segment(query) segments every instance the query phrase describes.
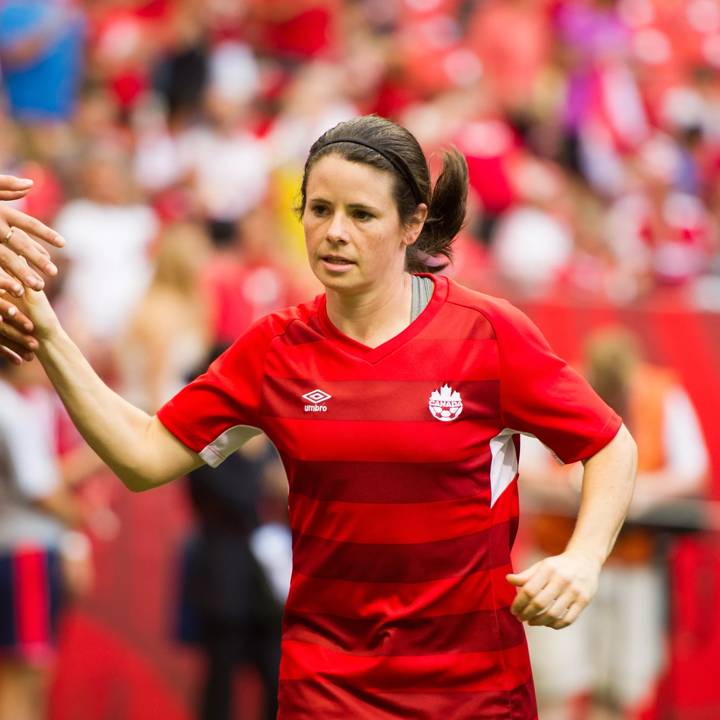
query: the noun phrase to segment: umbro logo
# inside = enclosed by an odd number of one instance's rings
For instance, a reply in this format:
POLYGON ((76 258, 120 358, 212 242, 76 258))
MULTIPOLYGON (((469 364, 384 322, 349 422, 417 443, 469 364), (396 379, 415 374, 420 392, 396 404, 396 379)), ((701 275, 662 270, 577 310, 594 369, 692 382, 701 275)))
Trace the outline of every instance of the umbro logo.
POLYGON ((309 403, 304 406, 304 412, 327 412, 328 408, 324 403, 332 397, 331 395, 319 389, 316 389, 301 396, 305 400, 309 403))

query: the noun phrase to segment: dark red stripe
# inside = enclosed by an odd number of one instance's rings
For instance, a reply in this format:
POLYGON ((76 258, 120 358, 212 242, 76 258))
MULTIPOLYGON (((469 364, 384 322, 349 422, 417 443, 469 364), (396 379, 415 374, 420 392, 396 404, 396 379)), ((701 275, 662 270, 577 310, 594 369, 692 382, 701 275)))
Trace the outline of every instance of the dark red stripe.
POLYGON ((509 607, 471 613, 426 617, 411 614, 403 618, 354 618, 315 613, 309 614, 286 611, 283 639, 316 644, 357 655, 384 656, 403 656, 458 652, 482 652, 503 650, 525 642, 524 626, 511 613, 509 607))
POLYGON ((314 679, 310 680, 285 680, 280 683, 278 720, 347 720, 351 717, 355 720, 436 720, 444 718, 448 720, 536 720, 537 714, 534 689, 532 680, 509 690, 490 690, 466 692, 453 692, 440 689, 436 691, 398 692, 368 692, 345 684, 340 681, 332 683, 314 679))
POLYGON ((50 640, 50 629, 48 625, 48 616, 50 600, 48 596, 48 583, 45 551, 37 549, 19 550, 14 559, 14 578, 16 586, 16 604, 15 611, 17 622, 17 639, 19 644, 24 645, 47 644, 50 640))
POLYGON ((285 607, 294 612, 335 614, 347 616, 392 618, 411 614, 422 615, 447 615, 490 610, 512 604, 517 592, 506 580, 506 575, 512 571, 511 564, 507 563, 491 570, 483 570, 463 576, 422 582, 372 583, 314 578, 295 572, 292 585, 285 607))
POLYGON ((413 656, 363 656, 292 640, 283 640, 280 676, 281 681, 320 678, 335 682, 344 681, 370 696, 379 691, 403 692, 454 691, 492 691, 510 690, 528 681, 531 675, 528 653, 525 643, 495 652, 459 652, 413 656))
POLYGON ((474 496, 421 503, 350 503, 315 499, 291 492, 289 500, 289 518, 292 531, 310 536, 343 542, 380 544, 425 543, 471 535, 489 527, 517 516, 518 508, 514 503, 505 502, 492 509, 489 505, 488 488, 474 496))
POLYGON ((421 582, 463 575, 500 566, 508 562, 510 548, 518 521, 514 519, 471 535, 436 542, 398 545, 343 543, 295 533, 293 544, 294 568, 300 573, 318 578, 372 582, 421 582))
POLYGON ((431 542, 469 535, 486 527, 493 521, 486 498, 482 495, 473 498, 405 504, 352 503, 325 501, 319 501, 295 494, 290 496, 290 525, 293 531, 316 537, 343 542, 382 544, 419 543, 431 542))
POLYGON ((308 420, 312 422, 325 421, 440 422, 434 418, 429 409, 430 394, 438 390, 441 384, 449 383, 453 390, 460 393, 463 406, 456 422, 477 419, 493 419, 499 417, 499 380, 489 380, 473 382, 463 380, 455 382, 450 378, 440 375, 440 381, 435 380, 407 382, 345 380, 341 381, 289 378, 265 376, 260 413, 265 416, 308 420), (318 388, 332 397, 315 403, 302 397, 318 388))
POLYGON ((417 462, 398 463, 390 462, 341 461, 329 462, 297 461, 290 482, 291 492, 319 500, 370 503, 400 503, 429 502, 476 496, 480 492, 486 492, 489 501, 489 472, 492 459, 489 446, 485 445, 463 463, 458 464, 417 462))
POLYGON ((331 462, 354 460, 377 463, 464 463, 487 448, 489 442, 500 430, 494 421, 464 422, 460 420, 444 423, 433 420, 399 425, 394 422, 339 422, 335 424, 327 420, 266 418, 261 425, 282 455, 291 455, 294 461, 331 462))

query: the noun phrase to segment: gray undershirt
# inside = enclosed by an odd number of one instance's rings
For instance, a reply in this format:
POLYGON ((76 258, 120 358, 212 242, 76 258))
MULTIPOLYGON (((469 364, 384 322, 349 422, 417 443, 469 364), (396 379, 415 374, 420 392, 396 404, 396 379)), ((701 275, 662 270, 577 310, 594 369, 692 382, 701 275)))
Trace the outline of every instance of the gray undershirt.
POLYGON ((413 322, 427 306, 432 296, 434 287, 433 281, 427 277, 421 277, 416 275, 412 275, 411 304, 411 322, 413 322))

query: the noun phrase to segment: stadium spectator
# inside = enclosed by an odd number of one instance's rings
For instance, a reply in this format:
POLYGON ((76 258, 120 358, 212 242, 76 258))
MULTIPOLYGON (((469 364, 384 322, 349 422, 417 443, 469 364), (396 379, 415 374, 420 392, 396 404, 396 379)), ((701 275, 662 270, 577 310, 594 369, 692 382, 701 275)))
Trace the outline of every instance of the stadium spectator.
POLYGON ((149 247, 157 232, 157 219, 152 209, 139 200, 135 193, 126 159, 117 148, 108 145, 93 147, 83 159, 80 171, 81 195, 67 204, 56 219, 55 226, 62 235, 70 240, 62 252, 71 262, 66 285, 67 301, 74 309, 71 321, 80 342, 105 371, 110 371, 112 343, 126 328, 130 318, 146 289, 152 274, 149 256, 149 247))
POLYGON ((229 344, 246 331, 248 327, 266 314, 289 304, 296 295, 295 286, 301 284, 295 279, 291 279, 279 253, 273 248, 267 207, 260 206, 250 211, 237 223, 213 223, 210 228, 214 251, 202 273, 202 283, 210 313, 210 334, 214 342, 220 344, 229 344))
POLYGON ((154 274, 146 293, 137 306, 128 324, 128 328, 117 348, 116 361, 123 395, 135 405, 153 413, 183 386, 190 371, 197 366, 206 353, 210 340, 207 302, 200 287, 200 276, 210 253, 210 243, 202 229, 193 224, 174 224, 161 229, 154 259, 154 274))
MULTIPOLYGON (((259 673, 263 689, 262 717, 270 720, 277 715, 278 672, 280 655, 280 620, 285 597, 276 597, 271 577, 257 558, 252 546, 252 537, 261 527, 263 498, 279 463, 275 451, 265 438, 257 438, 231 456, 219 468, 201 467, 188 474, 188 487, 196 528, 186 543, 183 562, 180 627, 180 639, 184 642, 198 645, 204 654, 205 672, 197 717, 203 720, 231 720, 233 705, 233 679, 240 666, 249 665, 259 673)), ((219 347, 210 352, 209 361, 216 359, 225 348, 219 347)), ((290 547, 285 549, 285 563, 289 561, 290 547)), ((280 482, 286 482, 280 466, 280 482)), ((262 533, 267 533, 269 525, 265 523, 262 533)))
POLYGON ((46 717, 48 685, 56 648, 59 611, 68 591, 87 590, 89 545, 83 534, 66 532, 80 524, 83 515, 62 475, 55 453, 55 397, 46 387, 37 362, 14 366, 4 357, 0 362, 0 719, 5 720, 41 720, 46 717), (71 587, 64 580, 74 581, 71 587))

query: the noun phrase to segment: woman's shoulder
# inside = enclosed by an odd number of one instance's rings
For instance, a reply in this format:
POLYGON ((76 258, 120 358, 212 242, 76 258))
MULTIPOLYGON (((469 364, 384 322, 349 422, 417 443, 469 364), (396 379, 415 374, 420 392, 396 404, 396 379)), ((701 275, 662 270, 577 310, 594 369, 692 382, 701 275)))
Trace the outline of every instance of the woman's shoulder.
POLYGON ((268 342, 277 337, 283 335, 296 324, 307 326, 317 314, 324 296, 319 294, 318 296, 306 302, 276 310, 255 321, 240 339, 249 338, 261 342, 263 338, 268 342))
POLYGON ((460 284, 452 279, 448 279, 448 303, 455 306, 473 310, 487 317, 491 323, 494 319, 507 320, 519 316, 524 316, 521 310, 506 299, 479 291, 460 284))

